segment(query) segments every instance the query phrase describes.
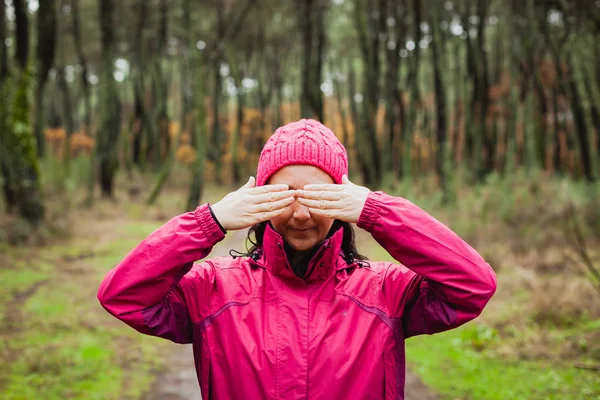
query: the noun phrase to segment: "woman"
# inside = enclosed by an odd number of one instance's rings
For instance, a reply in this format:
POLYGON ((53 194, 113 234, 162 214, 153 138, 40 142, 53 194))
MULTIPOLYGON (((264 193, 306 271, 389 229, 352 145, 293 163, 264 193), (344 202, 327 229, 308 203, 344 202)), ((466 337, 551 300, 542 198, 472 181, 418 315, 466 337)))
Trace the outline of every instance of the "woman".
POLYGON ((333 132, 315 120, 303 120, 280 127, 264 146, 258 163, 257 177, 213 205, 205 204, 191 212, 175 217, 144 240, 103 280, 98 295, 100 302, 113 315, 143 333, 163 337, 178 343, 193 343, 197 373, 203 399, 403 399, 405 374, 404 339, 419 334, 431 334, 456 327, 478 316, 496 289, 495 273, 479 254, 449 229, 409 201, 352 184, 346 176, 348 168, 346 151, 333 132), (217 257, 197 264, 227 232, 251 227, 256 245, 242 257, 217 257), (370 233, 401 264, 362 261, 354 246, 353 222, 370 233))

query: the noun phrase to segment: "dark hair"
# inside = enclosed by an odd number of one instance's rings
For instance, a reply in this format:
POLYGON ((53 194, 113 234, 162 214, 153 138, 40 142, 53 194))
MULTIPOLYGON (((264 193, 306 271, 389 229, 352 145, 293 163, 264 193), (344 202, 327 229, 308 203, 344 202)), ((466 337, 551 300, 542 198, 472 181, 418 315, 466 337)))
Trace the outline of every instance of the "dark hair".
MULTIPOLYGON (((353 227, 350 223, 337 220, 335 220, 330 231, 328 236, 337 231, 341 227, 343 230, 343 236, 341 248, 345 259, 349 264, 356 260, 367 260, 368 258, 357 251, 355 240, 355 233, 353 227)), ((250 254, 262 247, 264 234, 266 227, 269 222, 265 221, 251 227, 248 232, 246 246, 249 243, 253 246, 247 250, 250 254)))

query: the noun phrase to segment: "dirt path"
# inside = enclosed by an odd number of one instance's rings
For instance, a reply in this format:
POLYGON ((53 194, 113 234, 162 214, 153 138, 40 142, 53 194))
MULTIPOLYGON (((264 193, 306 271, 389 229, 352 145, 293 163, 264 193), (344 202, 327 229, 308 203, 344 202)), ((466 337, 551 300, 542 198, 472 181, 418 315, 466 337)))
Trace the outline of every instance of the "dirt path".
MULTIPOLYGON (((166 369, 157 376, 150 390, 144 398, 144 400, 197 400, 201 398, 200 391, 195 371, 192 349, 192 345, 180 345, 174 344, 168 348, 169 358, 166 369)), ((406 377, 405 396, 405 400, 436 400, 439 398, 429 390, 423 383, 418 376, 408 371, 406 377)), ((210 256, 217 256, 226 255, 233 243, 242 243, 245 233, 227 238, 227 240, 222 242, 217 245, 210 256)), ((240 247, 233 245, 233 249, 240 247)))
MULTIPOLYGON (((174 344, 169 357, 168 369, 159 375, 154 382, 150 391, 143 400, 197 400, 201 398, 200 391, 196 376, 191 345, 187 345, 183 346, 174 344)), ((409 371, 406 377, 405 396, 405 400, 436 400, 439 398, 429 390, 422 382, 419 377, 409 371)))

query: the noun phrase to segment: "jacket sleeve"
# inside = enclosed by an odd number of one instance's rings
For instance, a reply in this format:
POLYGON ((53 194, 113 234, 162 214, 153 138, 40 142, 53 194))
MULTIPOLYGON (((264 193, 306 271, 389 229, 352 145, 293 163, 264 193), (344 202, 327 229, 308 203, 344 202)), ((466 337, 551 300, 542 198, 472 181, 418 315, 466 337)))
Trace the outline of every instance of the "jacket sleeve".
POLYGON ((391 265, 385 270, 382 290, 385 301, 393 317, 401 316, 405 337, 426 333, 430 334, 454 328, 478 316, 496 290, 496 276, 491 268, 474 249, 443 224, 409 201, 400 197, 394 197, 381 192, 374 192, 369 195, 357 225, 370 232, 376 241, 395 259, 405 266, 391 265))
MULTIPOLYGON (((113 269, 106 276, 99 287, 98 298, 101 304, 109 313, 142 333, 163 337, 178 343, 190 343, 192 339, 191 321, 180 281, 192 268, 194 262, 207 256, 215 244, 224 238, 224 233, 211 215, 210 207, 206 204, 193 211, 175 217, 147 237, 135 248, 113 269)), ((207 296, 214 273, 209 262, 200 266, 194 266, 194 282, 186 282, 187 287, 192 284, 197 286, 195 292, 202 296, 207 296)))

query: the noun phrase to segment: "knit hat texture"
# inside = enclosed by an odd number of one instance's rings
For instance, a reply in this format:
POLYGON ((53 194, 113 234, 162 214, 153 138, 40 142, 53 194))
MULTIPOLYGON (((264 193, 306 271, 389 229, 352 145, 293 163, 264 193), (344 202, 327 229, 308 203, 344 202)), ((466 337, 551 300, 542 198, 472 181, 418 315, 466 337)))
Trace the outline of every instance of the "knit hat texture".
POLYGON ((313 165, 328 173, 337 184, 341 183, 343 174, 348 174, 348 158, 346 150, 332 131, 321 123, 311 119, 301 119, 301 120, 287 124, 277 129, 264 146, 260 156, 257 171, 256 186, 265 185, 269 178, 280 169, 288 165, 313 165))

